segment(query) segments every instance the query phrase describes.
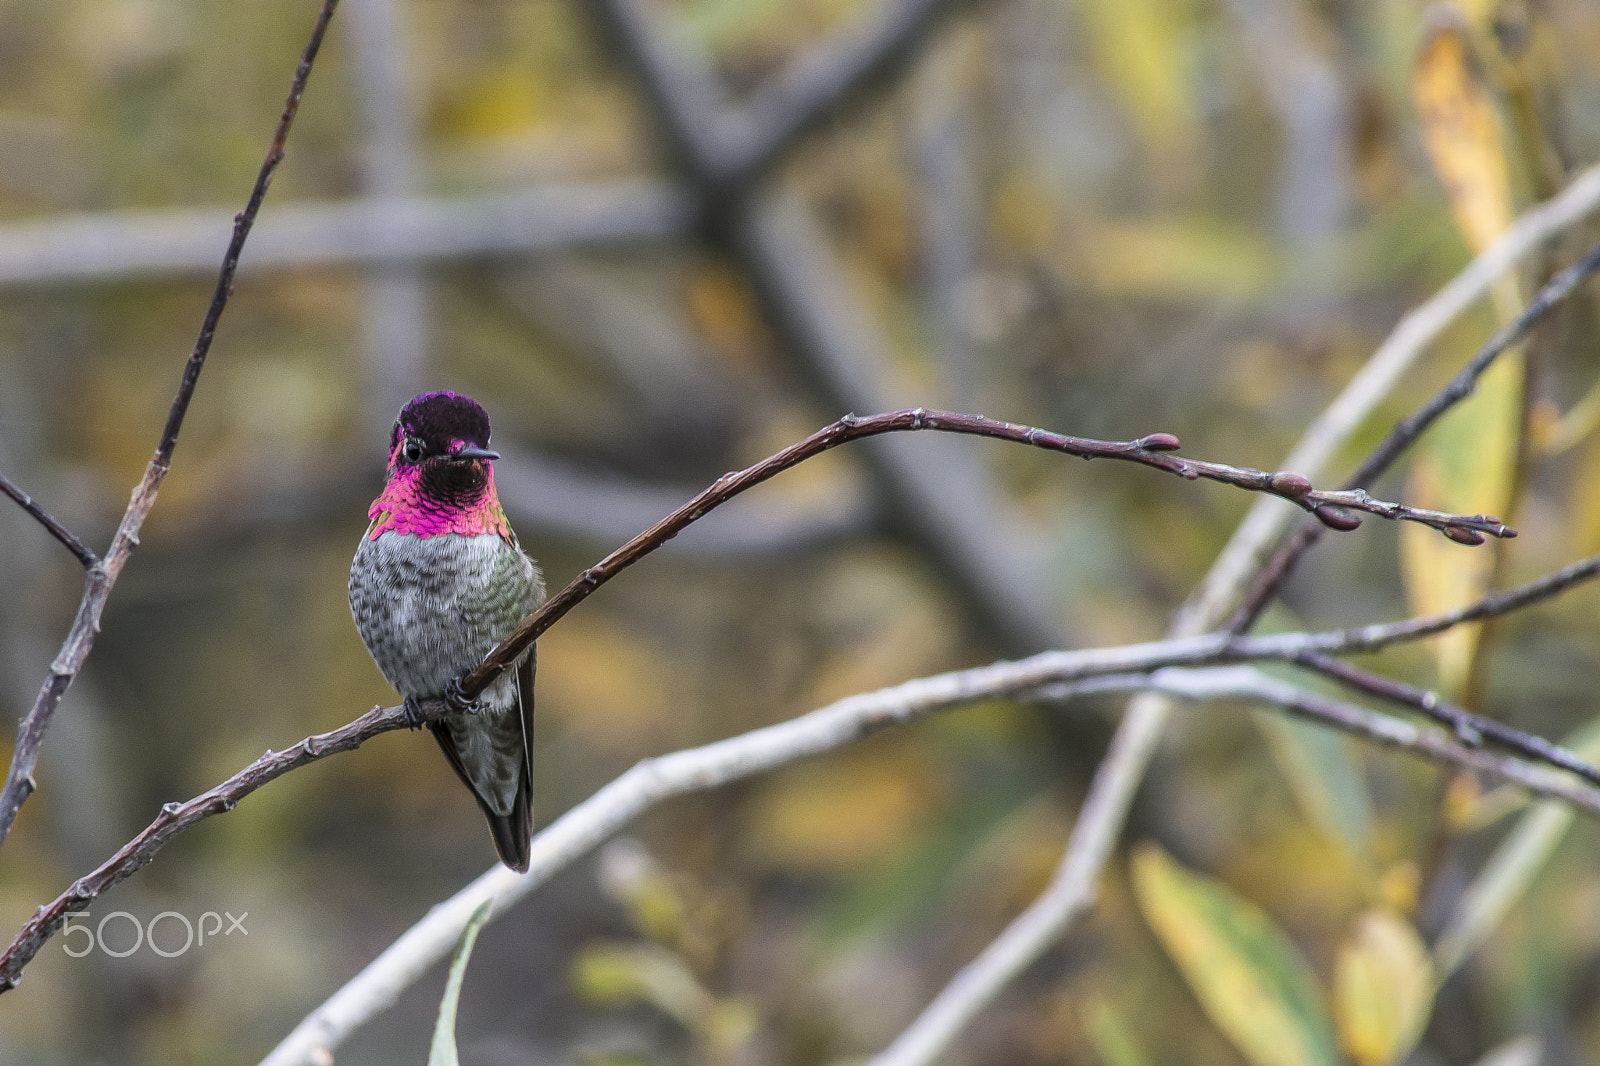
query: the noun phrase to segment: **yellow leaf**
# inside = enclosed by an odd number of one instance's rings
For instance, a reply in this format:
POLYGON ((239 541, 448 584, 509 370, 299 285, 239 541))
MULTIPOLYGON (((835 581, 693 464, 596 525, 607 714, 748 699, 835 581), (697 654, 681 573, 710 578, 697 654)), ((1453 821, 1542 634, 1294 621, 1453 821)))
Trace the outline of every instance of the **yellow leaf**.
MULTIPOLYGON (((1431 28, 1418 56, 1413 81, 1413 94, 1425 146, 1449 202, 1453 216, 1475 251, 1482 251, 1508 226, 1513 213, 1503 135, 1495 105, 1472 51, 1466 17, 1452 5, 1435 5, 1430 14, 1431 28)), ((1422 443, 1408 486, 1408 499, 1417 505, 1459 512, 1507 515, 1513 501, 1522 430, 1524 360, 1519 349, 1504 353, 1480 380, 1474 395, 1447 414, 1422 443)), ((1419 613, 1446 611, 1478 599, 1489 587, 1500 548, 1468 550, 1420 528, 1401 532, 1402 567, 1410 606, 1419 613)), ((1458 627, 1436 640, 1441 688, 1459 698, 1468 683, 1480 633, 1478 626, 1458 627)), ((1515 314, 1521 302, 1514 279, 1507 275, 1494 288, 1494 304, 1502 321, 1515 314)))
POLYGON ((1223 885, 1181 867, 1155 845, 1137 847, 1131 862, 1132 883, 1142 912, 1214 1024, 1253 1066, 1336 1066, 1339 1060, 1318 985, 1303 957, 1284 932, 1264 912, 1223 885))
POLYGON ((1448 4, 1433 9, 1433 25, 1419 53, 1413 80, 1413 94, 1426 149, 1447 195, 1454 217, 1475 251, 1481 251, 1505 229, 1512 216, 1507 165, 1499 117, 1472 53, 1463 16, 1448 4))
POLYGON ((1403 1059, 1421 1036, 1431 1011, 1433 996, 1433 970, 1428 951, 1410 922, 1389 910, 1375 909, 1359 915, 1349 936, 1338 952, 1334 984, 1336 1013, 1343 1047, 1362 1066, 1387 1066, 1403 1059))

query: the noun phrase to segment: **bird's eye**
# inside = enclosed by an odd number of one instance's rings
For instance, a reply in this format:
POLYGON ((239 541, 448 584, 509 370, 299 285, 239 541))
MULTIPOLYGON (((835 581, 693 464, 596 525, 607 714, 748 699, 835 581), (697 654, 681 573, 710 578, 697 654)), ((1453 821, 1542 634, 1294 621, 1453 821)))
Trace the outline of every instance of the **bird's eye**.
POLYGON ((422 444, 415 439, 408 439, 404 445, 402 451, 403 456, 408 462, 415 463, 419 462, 423 458, 424 450, 422 444))

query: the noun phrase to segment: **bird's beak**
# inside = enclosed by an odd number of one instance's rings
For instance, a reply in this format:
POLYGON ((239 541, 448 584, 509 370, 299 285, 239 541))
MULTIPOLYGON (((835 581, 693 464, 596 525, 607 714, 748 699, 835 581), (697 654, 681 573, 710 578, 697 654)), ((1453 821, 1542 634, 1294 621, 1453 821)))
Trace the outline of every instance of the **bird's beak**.
POLYGON ((474 447, 465 447, 449 456, 454 461, 483 460, 497 460, 501 457, 496 451, 474 447))

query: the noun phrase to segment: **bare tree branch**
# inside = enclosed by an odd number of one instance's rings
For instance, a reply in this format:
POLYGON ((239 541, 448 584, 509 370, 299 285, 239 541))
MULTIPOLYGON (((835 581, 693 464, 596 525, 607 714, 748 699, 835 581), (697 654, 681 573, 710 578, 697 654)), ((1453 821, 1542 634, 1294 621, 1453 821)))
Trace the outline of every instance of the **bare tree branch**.
POLYGON ((1356 627, 1316 634, 1279 634, 1255 637, 1233 637, 1232 646, 1245 658, 1273 657, 1286 658, 1305 652, 1372 652, 1394 643, 1431 636, 1462 624, 1500 615, 1557 594, 1600 575, 1600 554, 1571 564, 1546 576, 1505 591, 1489 594, 1471 604, 1452 611, 1397 622, 1356 627))
MULTIPOLYGON (((782 729, 820 717, 861 714, 854 735, 839 735, 827 748, 929 710, 997 696, 1061 699, 1090 692, 1153 691, 1196 697, 1197 689, 1177 690, 1178 681, 1192 673, 1171 669, 1255 660, 1301 661, 1311 648, 1354 645, 1363 630, 1338 630, 1321 633, 1296 633, 1241 638, 1224 632, 1108 648, 1046 652, 1029 658, 912 681, 876 693, 852 697, 774 729, 782 729)), ((67 917, 149 862, 166 841, 197 822, 232 809, 242 797, 287 772, 331 754, 351 750, 373 736, 405 725, 402 708, 375 709, 340 729, 307 738, 283 752, 270 752, 220 785, 184 803, 167 805, 155 821, 102 865, 39 910, 0 956, 0 991, 15 985, 24 966, 67 917)), ((1600 801, 1600 793, 1575 788, 1541 768, 1474 749, 1464 762, 1455 751, 1478 748, 1481 733, 1496 732, 1497 741, 1598 782, 1600 769, 1537 737, 1469 715, 1474 732, 1462 736, 1461 721, 1446 719, 1457 735, 1450 739, 1367 710, 1329 701, 1274 680, 1278 693, 1301 693, 1293 699, 1272 700, 1284 708, 1378 742, 1411 748, 1426 756, 1495 774, 1532 790, 1589 807, 1600 801)), ((1578 572, 1576 566, 1526 587, 1494 598, 1502 609, 1525 606, 1600 574, 1599 555, 1578 572)), ((1395 640, 1417 639, 1478 616, 1456 612, 1388 627, 1395 640)), ((1077 834, 1114 824, 1086 802, 1077 834)), ((422 705, 431 716, 447 713, 442 700, 422 705)), ((788 758, 799 758, 825 749, 802 745, 788 758)), ((1110 756, 1101 769, 1123 765, 1110 756)), ((1244 677, 1211 670, 1206 676, 1244 677)), ((593 589, 581 579, 568 587, 593 589)), ((1091 788, 1091 800, 1107 793, 1091 788)))
POLYGON ((177 440, 218 323, 230 297, 239 257, 278 164, 313 64, 338 0, 324 0, 291 84, 290 91, 245 209, 235 217, 233 233, 194 348, 187 362, 155 453, 134 493, 105 558, 89 568, 86 587, 71 628, 32 707, 19 724, 17 739, 4 788, 0 792, 0 842, 4 841, 20 809, 35 788, 33 772, 51 716, 93 647, 106 601, 122 569, 138 543, 140 531, 168 471, 177 440))
MULTIPOLYGON (((449 951, 469 915, 487 899, 499 915, 656 804, 674 796, 710 789, 854 742, 881 729, 970 702, 1029 689, 1049 674, 1061 684, 1054 698, 1097 692, 1154 689, 1187 699, 1237 698, 1255 700, 1442 763, 1469 768, 1565 802, 1600 817, 1600 791, 1516 760, 1472 750, 1438 731, 1402 722, 1364 708, 1313 694, 1245 667, 1129 673, 1117 666, 1118 656, 1101 652, 1054 652, 1028 660, 939 675, 847 698, 796 719, 714 743, 644 761, 567 812, 533 839, 529 873, 519 876, 499 865, 432 910, 294 1029, 260 1066, 300 1066, 323 1062, 354 1030, 385 1009, 449 951), (1076 685, 1068 682, 1080 670, 1103 670, 1105 675, 1076 685)), ((952 1011, 944 997, 876 1063, 926 1062, 910 1049, 941 1046, 1000 986, 982 973, 946 995, 965 1003, 965 1011, 952 1011)), ((1030 910, 1029 940, 1009 930, 971 967, 988 966, 991 953, 1003 955, 1012 973, 1056 937, 1065 920, 1044 912, 1043 897, 1030 910)), ((1074 914, 1091 899, 1095 869, 1065 868, 1047 893, 1080 900, 1074 914)), ((399 725, 400 708, 374 712, 399 725)), ((0 974, 8 973, 9 955, 0 956, 0 974)))
MULTIPOLYGON (((254 229, 242 270, 348 264, 361 266, 424 263, 436 260, 536 254, 574 245, 612 245, 661 240, 681 235, 689 225, 693 206, 683 190, 663 181, 622 180, 545 185, 477 195, 446 197, 384 195, 331 203, 296 203, 277 208, 254 229)), ((79 215, 0 224, 0 285, 27 286, 201 273, 216 269, 215 249, 226 239, 230 223, 226 213, 206 208, 79 215)))
POLYGON ((28 494, 4 475, 0 475, 0 491, 12 499, 76 557, 86 570, 92 570, 99 562, 99 558, 79 538, 56 519, 28 494))
MULTIPOLYGON (((1516 319, 1497 330, 1459 372, 1422 407, 1396 425, 1360 465, 1345 486, 1355 491, 1370 485, 1445 412, 1472 393, 1478 380, 1501 354, 1525 338, 1532 328, 1600 266, 1600 244, 1596 244, 1580 261, 1550 279, 1516 319)), ((1231 629, 1240 633, 1251 626, 1303 554, 1320 539, 1321 530, 1305 523, 1260 573, 1228 624, 1231 629)))
POLYGON ((1307 652, 1291 659, 1295 664, 1320 673, 1350 687, 1413 709, 1448 727, 1460 742, 1470 747, 1480 747, 1487 743, 1496 744, 1534 761, 1543 762, 1576 775, 1600 785, 1600 770, 1579 758, 1563 747, 1506 726, 1500 722, 1471 712, 1442 699, 1436 692, 1419 689, 1399 681, 1363 670, 1323 653, 1307 652))
POLYGON ((898 431, 933 430, 1008 440, 1084 458, 1120 459, 1144 464, 1190 480, 1203 478, 1282 497, 1312 513, 1333 528, 1348 530, 1358 527, 1360 521, 1341 511, 1346 508, 1429 525, 1464 543, 1482 543, 1482 535, 1514 536, 1514 532, 1485 516, 1446 515, 1373 500, 1364 493, 1323 493, 1298 474, 1274 473, 1184 458, 1171 454, 1180 444, 1171 434, 1152 434, 1133 441, 1113 442, 1074 437, 971 415, 918 408, 862 417, 849 415, 742 471, 727 474, 682 507, 583 572, 526 619, 461 680, 460 695, 470 700, 478 695, 546 630, 602 584, 662 545, 711 510, 740 493, 809 458, 846 442, 898 431))
MULTIPOLYGON (((1597 165, 1584 173, 1559 195, 1523 214, 1491 245, 1436 294, 1407 314, 1334 400, 1303 434, 1282 465, 1318 478, 1336 454, 1434 340, 1514 264, 1600 207, 1600 169, 1597 165)), ((1002 936, 1014 945, 1039 945, 1036 949, 992 955, 967 992, 981 988, 986 1004, 1062 933, 1091 900, 1098 874, 1108 860, 1173 707, 1170 698, 1150 691, 1134 698, 1094 777, 1062 861, 1062 875, 1002 936)), ((1294 513, 1275 499, 1257 501, 1168 629, 1174 637, 1191 637, 1221 624, 1239 607, 1288 530, 1294 513)), ((960 1028, 960 1023, 943 1029, 947 1043, 960 1028)))

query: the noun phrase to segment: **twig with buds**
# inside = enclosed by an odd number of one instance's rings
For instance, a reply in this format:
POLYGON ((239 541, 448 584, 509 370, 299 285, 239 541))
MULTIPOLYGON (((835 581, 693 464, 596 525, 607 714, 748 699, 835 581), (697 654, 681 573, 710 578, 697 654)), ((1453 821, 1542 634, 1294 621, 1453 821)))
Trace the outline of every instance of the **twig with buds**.
POLYGON ((816 455, 847 442, 891 432, 931 430, 1009 440, 1087 459, 1104 458, 1136 462, 1191 480, 1202 478, 1281 497, 1299 506, 1335 530, 1353 530, 1361 524, 1356 511, 1429 525, 1462 544, 1481 544, 1485 536, 1512 537, 1516 532, 1490 516, 1449 514, 1375 500, 1362 491, 1330 492, 1316 489, 1303 476, 1191 459, 1172 454, 1181 444, 1172 434, 1156 433, 1130 441, 1107 441, 1076 437, 974 415, 918 408, 859 417, 850 414, 746 469, 726 474, 683 506, 582 573, 528 617, 461 680, 460 693, 469 700, 482 691, 542 633, 605 582, 672 539, 686 527, 735 496, 816 455))
POLYGON ((79 554, 88 571, 85 590, 68 633, 32 706, 20 723, 10 766, 0 797, 0 844, 6 839, 20 809, 35 789, 33 773, 53 713, 92 650, 108 596, 139 541, 139 534, 167 474, 182 425, 221 316, 229 300, 239 257, 282 154, 312 67, 338 0, 324 0, 299 64, 270 145, 244 210, 235 217, 233 233, 196 341, 185 367, 157 448, 136 488, 103 560, 79 554))
MULTIPOLYGON (((1369 486, 1445 412, 1471 394, 1480 378, 1501 354, 1524 339, 1545 316, 1600 267, 1600 244, 1596 244, 1576 263, 1549 279, 1516 319, 1497 330, 1459 372, 1422 407, 1397 424, 1361 464, 1347 482, 1347 489, 1356 490, 1369 486)), ((1320 525, 1303 523, 1292 538, 1284 544, 1257 577, 1227 625, 1234 632, 1249 630, 1303 554, 1319 540, 1323 531, 1320 525)))

